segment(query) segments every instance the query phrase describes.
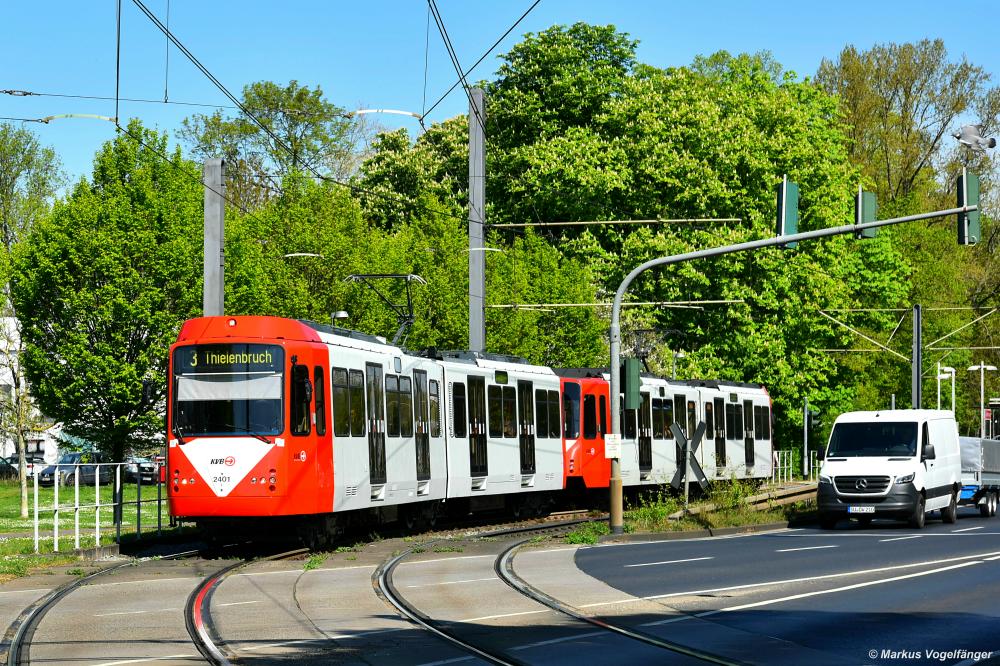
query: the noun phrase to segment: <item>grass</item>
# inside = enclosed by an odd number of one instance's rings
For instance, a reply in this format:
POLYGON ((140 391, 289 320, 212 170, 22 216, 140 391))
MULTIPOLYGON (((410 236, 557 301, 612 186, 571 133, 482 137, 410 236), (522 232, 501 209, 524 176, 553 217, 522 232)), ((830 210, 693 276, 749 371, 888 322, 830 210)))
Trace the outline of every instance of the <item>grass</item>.
POLYGON ((325 561, 328 556, 324 553, 311 554, 303 566, 303 571, 309 571, 319 568, 325 561))
POLYGON ((565 539, 566 543, 573 544, 587 544, 592 545, 598 543, 599 537, 609 533, 610 529, 606 521, 594 521, 581 524, 578 528, 566 535, 565 539))
POLYGON ((464 552, 464 548, 459 546, 447 545, 441 545, 443 546, 438 546, 433 549, 433 552, 438 553, 460 552, 464 552))

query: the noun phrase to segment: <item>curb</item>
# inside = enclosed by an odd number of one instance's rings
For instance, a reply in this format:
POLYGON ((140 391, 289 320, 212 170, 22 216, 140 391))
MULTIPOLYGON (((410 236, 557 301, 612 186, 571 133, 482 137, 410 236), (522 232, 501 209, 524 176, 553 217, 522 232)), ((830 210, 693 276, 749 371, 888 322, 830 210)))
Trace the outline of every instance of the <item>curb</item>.
POLYGON ((694 539, 737 534, 761 532, 787 528, 792 524, 788 521, 779 522, 719 528, 709 528, 705 529, 657 533, 657 532, 616 535, 606 535, 599 537, 598 544, 640 543, 694 539))

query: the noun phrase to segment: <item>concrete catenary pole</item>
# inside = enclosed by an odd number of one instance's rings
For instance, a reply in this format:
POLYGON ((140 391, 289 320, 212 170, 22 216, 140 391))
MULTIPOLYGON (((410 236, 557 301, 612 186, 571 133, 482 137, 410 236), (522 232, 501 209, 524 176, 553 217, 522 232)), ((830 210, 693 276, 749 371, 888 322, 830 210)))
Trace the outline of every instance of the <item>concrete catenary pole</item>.
POLYGON ((470 92, 469 127, 469 258, 469 350, 480 352, 485 350, 484 300, 485 296, 485 257, 483 237, 485 202, 485 135, 482 123, 485 119, 485 107, 483 89, 473 88, 470 92))
POLYGON ((204 197, 204 272, 203 311, 205 316, 221 316, 224 310, 224 216, 225 208, 224 189, 225 185, 224 160, 217 158, 206 160, 203 169, 204 197))
POLYGON ((913 409, 919 409, 921 406, 922 384, 922 345, 921 306, 917 304, 913 306, 913 333, 912 356, 912 366, 911 375, 912 381, 911 396, 911 405, 913 409))

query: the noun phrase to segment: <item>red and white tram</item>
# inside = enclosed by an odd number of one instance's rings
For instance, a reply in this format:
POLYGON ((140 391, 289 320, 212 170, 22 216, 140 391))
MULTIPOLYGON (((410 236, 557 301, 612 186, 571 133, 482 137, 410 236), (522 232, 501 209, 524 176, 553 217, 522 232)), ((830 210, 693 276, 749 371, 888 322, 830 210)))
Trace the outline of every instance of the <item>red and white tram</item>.
MULTIPOLYGON (((498 355, 455 352, 410 353, 372 336, 314 323, 273 317, 201 317, 186 322, 170 352, 167 457, 168 493, 172 516, 221 527, 252 519, 287 519, 312 532, 329 533, 353 519, 432 520, 441 508, 508 507, 513 511, 538 510, 559 491, 608 488, 611 462, 605 458, 604 435, 609 429, 607 370, 553 369, 498 355)), ((623 411, 622 475, 626 487, 672 482, 681 455, 669 427, 676 419, 687 433, 704 420, 709 434, 695 455, 708 478, 759 478, 771 476, 771 405, 766 390, 758 385, 708 381, 674 381, 643 375, 639 409, 623 411)))

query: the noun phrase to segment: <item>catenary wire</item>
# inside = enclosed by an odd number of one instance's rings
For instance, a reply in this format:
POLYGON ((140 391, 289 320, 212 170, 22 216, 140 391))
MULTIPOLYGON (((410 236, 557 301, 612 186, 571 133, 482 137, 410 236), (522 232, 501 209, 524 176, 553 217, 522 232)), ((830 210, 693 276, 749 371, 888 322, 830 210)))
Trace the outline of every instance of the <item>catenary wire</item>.
POLYGON ((468 99, 471 111, 472 111, 481 127, 485 127, 485 123, 477 106, 474 102, 471 90, 445 26, 441 15, 435 0, 428 0, 428 3, 449 57, 462 85, 468 99))
MULTIPOLYGON (((114 101, 115 97, 107 96, 72 94, 50 93, 10 89, 0 89, 0 94, 21 97, 33 96, 108 101, 114 101)), ((184 106, 221 109, 236 109, 237 107, 230 105, 223 105, 177 101, 170 101, 140 98, 120 97, 121 101, 129 102, 155 104, 180 105, 184 106)))
POLYGON ((121 0, 117 0, 116 7, 116 53, 115 112, 114 116, 116 125, 118 123, 119 115, 120 91, 120 68, 121 46, 121 0))

